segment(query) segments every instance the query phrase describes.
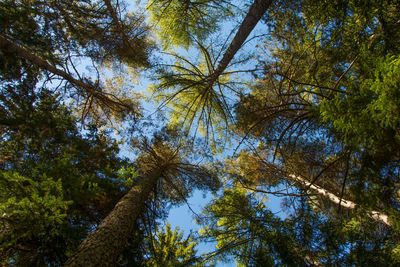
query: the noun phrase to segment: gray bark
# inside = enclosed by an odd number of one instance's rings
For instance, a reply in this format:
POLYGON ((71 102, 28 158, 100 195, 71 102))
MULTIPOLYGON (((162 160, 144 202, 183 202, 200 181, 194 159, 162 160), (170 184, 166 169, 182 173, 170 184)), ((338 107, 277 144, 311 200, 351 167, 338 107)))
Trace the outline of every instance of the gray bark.
MULTIPOLYGON (((334 194, 323 188, 317 185, 311 183, 305 179, 299 176, 293 175, 289 175, 289 177, 295 181, 305 185, 307 186, 314 191, 323 196, 327 198, 334 203, 341 206, 342 207, 348 209, 355 209, 357 204, 349 200, 342 199, 334 194)), ((390 223, 388 215, 378 211, 370 211, 366 214, 372 218, 377 221, 382 223, 388 226, 392 226, 392 224, 390 223)))
POLYGON ((68 260, 64 265, 69 267, 74 266, 90 267, 107 266, 116 266, 116 262, 121 253, 126 246, 128 237, 129 237, 137 220, 142 213, 145 207, 145 203, 148 199, 158 180, 161 179, 161 168, 156 170, 141 178, 140 182, 131 189, 116 205, 110 213, 97 228, 97 229, 88 236, 81 244, 76 251, 68 260))
POLYGON ((242 46, 245 41, 256 25, 270 6, 273 0, 255 0, 241 24, 239 29, 231 43, 217 67, 213 75, 215 80, 221 75, 226 68, 237 52, 242 46))

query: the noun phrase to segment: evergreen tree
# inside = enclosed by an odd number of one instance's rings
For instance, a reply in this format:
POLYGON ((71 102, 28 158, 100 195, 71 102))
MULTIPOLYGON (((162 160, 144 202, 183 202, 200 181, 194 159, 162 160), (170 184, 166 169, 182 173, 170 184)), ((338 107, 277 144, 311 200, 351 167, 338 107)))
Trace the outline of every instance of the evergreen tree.
POLYGON ((393 256, 392 250, 395 246, 397 238, 393 238, 391 231, 374 230, 374 225, 354 220, 348 220, 340 221, 322 216, 303 200, 299 202, 299 208, 284 219, 278 217, 268 210, 268 201, 264 195, 251 193, 237 185, 232 188, 225 189, 222 195, 206 207, 204 211, 206 220, 202 222, 204 226, 201 232, 204 239, 218 241, 217 250, 208 256, 217 261, 223 259, 228 256, 233 255, 239 266, 317 266, 334 265, 349 266, 371 264, 384 264, 395 267, 396 262, 392 262, 393 256))
POLYGON ((223 19, 233 15, 232 10, 232 4, 228 1, 204 0, 186 0, 182 1, 176 0, 150 0, 147 4, 147 9, 150 13, 152 22, 156 25, 157 32, 164 47, 168 49, 171 46, 182 46, 188 48, 196 42, 205 40, 208 36, 219 28, 218 25, 223 19))
MULTIPOLYGON (((392 34, 397 34, 396 14, 397 4, 371 1, 368 6, 356 1, 326 3, 311 1, 300 3, 289 3, 272 12, 271 33, 264 46, 271 51, 266 60, 259 62, 264 65, 265 73, 248 95, 242 96, 236 110, 239 129, 243 136, 254 138, 260 147, 253 150, 259 165, 263 166, 258 175, 261 179, 251 181, 254 189, 266 192, 278 191, 273 187, 284 181, 283 185, 300 188, 300 195, 308 194, 307 200, 319 213, 341 220, 345 213, 357 222, 369 217, 384 224, 387 229, 383 230, 378 223, 372 231, 380 231, 384 238, 396 240, 398 211, 397 186, 398 163, 396 133, 395 119, 391 115, 396 108, 394 88, 397 81, 397 45, 385 36, 385 26, 392 25, 392 34), (385 108, 379 106, 385 102, 385 108)), ((396 258, 397 246, 391 246, 392 255, 386 251, 385 262, 391 257, 396 258)), ((383 249, 381 243, 377 248, 383 249)))
POLYGON ((120 200, 109 214, 96 229, 82 243, 66 263, 66 266, 95 266, 101 264, 104 266, 113 266, 127 244, 128 238, 136 222, 144 211, 146 201, 151 200, 152 192, 159 190, 159 194, 166 197, 170 196, 171 201, 183 201, 193 188, 203 189, 208 188, 214 189, 218 186, 218 182, 215 178, 214 174, 204 167, 193 165, 188 162, 188 158, 190 158, 190 143, 184 143, 184 139, 174 139, 175 132, 170 135, 165 134, 156 136, 151 146, 145 141, 141 146, 142 153, 136 161, 139 167, 140 173, 138 183, 132 187, 126 195, 120 200), (174 141, 177 142, 172 146, 174 141))
MULTIPOLYGON (((210 48, 205 46, 204 42, 198 41, 197 45, 201 55, 200 65, 175 53, 172 54, 177 60, 174 65, 168 65, 164 68, 157 69, 157 78, 159 82, 153 89, 162 101, 162 105, 170 105, 173 109, 173 119, 178 114, 185 114, 184 119, 177 120, 190 130, 194 122, 197 120, 196 131, 199 127, 208 137, 214 132, 226 132, 232 119, 231 104, 229 100, 228 94, 239 94, 237 89, 233 87, 229 80, 229 76, 236 72, 224 73, 227 67, 261 18, 271 5, 272 1, 256 0, 251 6, 240 26, 238 31, 223 56, 218 65, 210 48)), ((219 138, 212 138, 215 144, 215 139, 219 138)))
POLYGON ((118 149, 117 144, 105 134, 98 133, 95 128, 91 128, 86 135, 79 134, 77 122, 65 106, 59 103, 59 97, 46 90, 37 93, 30 82, 25 80, 17 89, 10 85, 0 98, 1 103, 0 122, 2 141, 0 145, 2 190, 1 196, 1 260, 4 265, 13 262, 18 265, 40 266, 45 265, 60 265, 65 261, 68 254, 99 220, 107 214, 112 206, 123 192, 124 183, 118 177, 117 170, 127 162, 117 157, 118 149))
POLYGON ((41 1, 5 1, 0 2, 0 187, 0 257, 2 265, 35 266, 51 265, 84 266, 201 266, 234 257, 239 266, 279 266, 372 265, 397 266, 400 261, 399 133, 400 29, 400 4, 396 1, 273 1, 265 0, 243 1, 249 9, 243 17, 231 1, 201 0, 150 0, 145 3, 153 29, 146 25, 144 12, 126 12, 130 8, 118 0, 41 1), (204 227, 201 234, 206 241, 216 241, 218 245, 216 252, 199 256, 194 248, 198 242, 192 233, 185 239, 180 231, 159 227, 172 205, 184 203, 194 188, 216 192, 222 180, 223 187, 198 219, 204 227), (153 116, 137 123, 140 116, 139 94, 129 90, 140 71, 154 66, 154 85, 149 88, 153 96, 146 99, 171 108, 164 118, 153 116), (229 43, 219 50, 214 39, 221 39, 221 25, 227 18, 237 18, 240 22, 229 43), (246 59, 238 59, 238 53, 260 20, 264 27, 255 49, 248 47, 246 59), (281 197, 282 212, 277 216, 268 208, 267 195, 281 197), (111 138, 107 129, 116 121, 127 134, 117 142, 111 138), (150 59, 155 39, 168 57, 150 59), (232 69, 237 64, 250 65, 253 54, 258 65, 244 70, 232 69), (131 161, 119 157, 119 144, 128 150, 131 161), (204 143, 195 138, 198 128, 206 135, 204 143), (90 78, 81 67, 92 64, 90 78), (160 38, 151 38, 152 29, 160 38))
POLYGON ((120 14, 118 1, 107 1, 103 2, 93 1, 3 1, 0 5, 2 12, 0 30, 1 72, 2 82, 12 82, 20 76, 34 68, 39 78, 49 83, 58 83, 64 85, 69 97, 75 98, 82 107, 82 118, 86 117, 90 112, 93 117, 117 115, 122 117, 129 113, 138 116, 138 108, 133 100, 120 95, 116 95, 108 91, 99 80, 85 77, 77 70, 75 65, 77 61, 83 59, 89 61, 93 66, 113 62, 117 62, 136 68, 149 66, 149 52, 152 46, 148 38, 148 29, 144 22, 144 18, 134 14, 120 14), (97 114, 99 106, 103 113, 97 114), (59 82, 66 81, 65 85, 59 82))
POLYGON ((145 266, 200 266, 195 263, 197 258, 196 253, 195 247, 198 243, 191 234, 184 239, 183 238, 183 232, 178 230, 180 229, 177 227, 172 231, 168 222, 165 226, 165 230, 159 230, 155 232, 155 237, 150 240, 151 244, 150 243, 152 253, 151 257, 147 260, 145 266))

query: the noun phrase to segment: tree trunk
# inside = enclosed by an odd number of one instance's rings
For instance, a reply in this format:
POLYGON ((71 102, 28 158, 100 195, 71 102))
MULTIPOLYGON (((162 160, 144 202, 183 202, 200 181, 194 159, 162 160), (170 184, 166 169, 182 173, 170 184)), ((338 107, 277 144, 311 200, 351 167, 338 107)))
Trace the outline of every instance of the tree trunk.
POLYGON ((5 36, 0 35, 0 51, 4 51, 8 53, 12 53, 16 56, 27 60, 38 67, 46 70, 52 73, 65 79, 71 84, 79 89, 83 90, 87 95, 87 97, 93 97, 100 101, 101 103, 110 104, 117 106, 125 106, 126 109, 130 107, 126 106, 121 102, 113 99, 109 97, 98 88, 91 84, 76 79, 71 75, 65 71, 61 70, 47 62, 47 61, 32 53, 25 48, 8 40, 5 36))
POLYGON ((141 178, 140 182, 131 189, 116 205, 110 213, 97 228, 95 231, 88 235, 75 252, 66 262, 65 266, 83 266, 81 267, 115 266, 117 260, 127 243, 127 240, 137 220, 144 210, 145 203, 161 176, 161 168, 158 169, 141 178))
POLYGON ((239 29, 231 43, 217 67, 213 75, 214 81, 218 79, 218 78, 223 72, 227 67, 230 62, 234 56, 241 47, 251 32, 267 10, 270 6, 273 0, 255 0, 246 16, 242 22, 239 29))
MULTIPOLYGON (((295 175, 289 175, 290 178, 307 186, 311 189, 317 192, 317 193, 326 197, 331 201, 336 204, 339 205, 344 208, 351 209, 355 209, 357 205, 353 202, 349 200, 342 199, 334 194, 323 188, 319 186, 310 183, 310 182, 303 178, 295 175)), ((385 224, 388 226, 392 226, 387 215, 378 211, 369 211, 368 214, 371 217, 375 220, 385 224)))

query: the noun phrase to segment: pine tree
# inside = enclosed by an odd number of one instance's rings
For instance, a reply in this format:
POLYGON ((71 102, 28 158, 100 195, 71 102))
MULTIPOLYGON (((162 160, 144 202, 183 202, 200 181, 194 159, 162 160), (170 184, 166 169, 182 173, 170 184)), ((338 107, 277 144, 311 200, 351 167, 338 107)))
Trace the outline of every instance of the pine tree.
POLYGON ((47 265, 60 265, 66 260, 67 254, 77 246, 80 241, 98 221, 108 213, 118 198, 123 194, 124 182, 119 179, 117 170, 127 163, 117 156, 119 150, 117 144, 105 134, 98 133, 95 128, 91 128, 85 135, 79 133, 76 120, 66 106, 60 103, 60 97, 46 90, 35 92, 35 86, 27 78, 22 85, 5 87, 1 97, 0 130, 3 139, 0 145, 1 160, 0 165, 2 191, 0 195, 1 201, 1 245, 0 250, 2 264, 13 262, 18 265, 40 266, 47 265))
POLYGON ((105 266, 113 266, 127 244, 128 238, 136 222, 144 211, 146 201, 150 201, 153 193, 159 191, 161 195, 168 197, 168 191, 171 191, 170 195, 172 200, 183 201, 189 192, 194 188, 214 188, 219 184, 213 173, 201 166, 196 166, 189 163, 186 158, 190 157, 190 149, 190 143, 185 143, 183 139, 177 140, 175 146, 171 146, 174 140, 173 135, 167 135, 156 136, 152 145, 150 145, 146 142, 142 143, 141 149, 142 153, 137 160, 140 172, 139 180, 117 204, 107 217, 102 222, 82 243, 66 263, 66 266, 95 266, 101 264, 105 266))
POLYGON ((182 1, 174 0, 150 0, 147 4, 147 9, 150 14, 150 20, 154 23, 161 42, 166 50, 172 46, 181 46, 188 48, 195 43, 203 41, 212 33, 218 29, 221 22, 224 19, 233 15, 232 8, 232 3, 229 1, 203 0, 186 0, 182 1))
POLYGON ((127 64, 134 68, 141 68, 150 66, 148 58, 152 45, 148 38, 148 29, 144 22, 144 18, 134 14, 119 14, 118 1, 105 1, 104 5, 95 1, 32 1, 4 1, 0 7, 2 11, 0 43, 2 82, 10 82, 27 72, 33 67, 40 78, 50 83, 55 82, 65 81, 64 87, 68 93, 68 97, 76 99, 82 108, 82 119, 91 113, 95 117, 103 116, 122 115, 127 112, 137 116, 138 108, 133 100, 107 91, 100 81, 85 77, 78 71, 75 65, 77 61, 84 59, 91 63, 95 68, 102 64, 108 64, 112 61, 116 64, 127 64), (104 114, 97 114, 99 106, 104 114))

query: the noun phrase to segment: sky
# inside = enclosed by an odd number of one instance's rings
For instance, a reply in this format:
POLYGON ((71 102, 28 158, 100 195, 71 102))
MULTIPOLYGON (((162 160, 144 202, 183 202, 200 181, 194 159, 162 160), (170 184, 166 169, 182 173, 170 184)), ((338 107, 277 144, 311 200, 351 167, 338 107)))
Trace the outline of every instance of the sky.
MULTIPOLYGON (((203 208, 213 200, 211 193, 203 192, 197 190, 193 192, 191 197, 187 199, 187 203, 170 209, 168 217, 166 221, 160 221, 161 226, 164 226, 167 221, 173 230, 176 227, 184 231, 184 238, 192 232, 197 233, 201 226, 196 224, 194 211, 196 214, 201 215, 203 208)), ((144 94, 148 97, 150 101, 142 101, 142 107, 145 118, 152 116, 157 109, 157 105, 151 101, 152 97, 147 88, 153 83, 151 75, 141 75, 137 83, 131 86, 136 92, 144 94)), ((227 22, 221 27, 224 30, 217 36, 223 40, 231 34, 230 38, 234 37, 235 31, 242 18, 235 18, 235 21, 231 20, 227 22)), ((283 218, 287 215, 281 210, 281 202, 279 198, 274 196, 268 196, 267 203, 268 208, 274 213, 283 218)), ((210 252, 216 250, 216 242, 205 243, 201 241, 197 247, 198 254, 210 252)), ((239 52, 236 56, 240 56, 240 53, 246 53, 246 51, 255 51, 256 47, 256 42, 248 42, 239 52)), ((135 157, 132 153, 130 147, 123 147, 120 155, 132 159, 135 157)), ((189 57, 195 55, 197 51, 178 49, 177 52, 185 57, 189 57)), ((262 34, 264 29, 259 23, 248 39, 250 39, 254 36, 262 34)), ((220 157, 225 157, 232 156, 234 150, 232 146, 221 153, 220 157)), ((110 78, 114 75, 112 71, 104 69, 102 78, 110 78)), ((217 267, 228 266, 235 266, 233 259, 227 263, 218 262, 217 267)), ((239 66, 243 69, 254 69, 254 61, 250 61, 248 64, 239 66)), ((81 61, 77 67, 80 71, 84 72, 84 66, 87 66, 87 62, 81 61)), ((241 79, 250 81, 253 78, 248 74, 241 73, 241 79), (248 76, 243 77, 244 74, 248 76)), ((167 63, 172 59, 162 54, 160 59, 167 63)), ((134 11, 134 6, 128 6, 128 11, 134 11)), ((120 136, 113 135, 113 138, 120 139, 120 136)), ((141 1, 140 6, 143 7, 145 1, 141 1)), ((239 4, 244 4, 239 1, 233 1, 239 4)), ((85 70, 90 72, 90 68, 85 70)))
MULTIPOLYGON (((174 207, 170 209, 167 221, 171 226, 172 230, 177 227, 184 231, 185 238, 190 232, 196 232, 199 230, 200 226, 195 223, 195 215, 193 211, 200 216, 204 207, 214 198, 210 193, 205 193, 198 190, 193 192, 191 197, 187 200, 187 204, 183 204, 177 207, 174 207)), ((220 39, 218 43, 227 38, 233 29, 233 34, 229 38, 233 37, 242 18, 237 17, 232 20, 228 21, 221 26, 222 31, 216 36, 220 39)), ((282 217, 286 216, 282 211, 279 198, 274 196, 269 196, 267 205, 271 211, 282 217)), ((146 89, 151 83, 150 77, 142 76, 139 82, 138 86, 136 86, 137 90, 147 94, 147 95, 151 100, 151 95, 149 95, 146 89)), ((203 243, 198 244, 198 253, 214 251, 216 243, 203 243)), ((146 114, 151 114, 155 111, 156 107, 153 103, 142 103, 146 114)), ((255 51, 255 42, 249 42, 243 47, 237 56, 241 53, 248 51, 255 51)), ((256 35, 262 34, 264 29, 259 25, 253 31, 248 39, 256 35)), ((219 263, 216 267, 227 266, 234 266, 236 265, 233 261, 226 263, 219 263)), ((242 69, 249 69, 254 68, 254 61, 249 63, 250 65, 241 65, 242 69)), ((182 50, 178 50, 179 54, 194 55, 193 51, 186 51, 182 50)), ((231 155, 233 150, 231 149, 224 152, 221 156, 225 157, 231 155)), ((232 1, 232 3, 242 7, 244 2, 245 1, 232 1)), ((127 8, 129 11, 133 11, 135 3, 127 8)), ((146 1, 140 1, 140 7, 144 7, 146 1)), ((166 61, 169 59, 165 56, 161 56, 162 60, 166 61)), ((249 80, 253 77, 248 76, 243 78, 249 80)), ((160 222, 162 226, 166 222, 160 222)), ((243 13, 244 15, 246 11, 244 8, 243 13)))

